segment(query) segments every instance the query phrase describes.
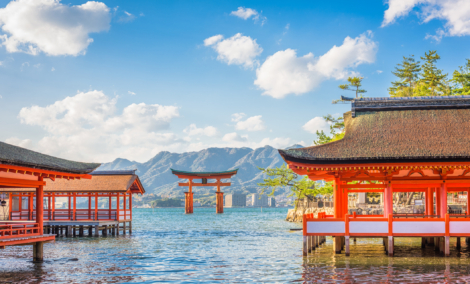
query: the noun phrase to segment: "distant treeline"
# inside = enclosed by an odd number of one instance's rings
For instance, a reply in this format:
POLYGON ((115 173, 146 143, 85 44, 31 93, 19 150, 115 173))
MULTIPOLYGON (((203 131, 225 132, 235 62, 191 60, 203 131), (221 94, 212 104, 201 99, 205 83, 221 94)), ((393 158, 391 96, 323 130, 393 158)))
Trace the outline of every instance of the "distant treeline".
POLYGON ((155 200, 150 203, 151 207, 181 207, 181 202, 183 201, 177 198, 167 198, 165 199, 155 200))
POLYGON ((391 84, 393 86, 388 89, 390 96, 395 97, 430 96, 470 95, 470 59, 466 59, 466 64, 454 71, 451 78, 440 69, 437 68, 437 61, 441 58, 436 51, 431 50, 422 57, 423 63, 415 60, 413 54, 409 57, 403 57, 403 61, 397 65, 392 73, 399 78, 391 84))

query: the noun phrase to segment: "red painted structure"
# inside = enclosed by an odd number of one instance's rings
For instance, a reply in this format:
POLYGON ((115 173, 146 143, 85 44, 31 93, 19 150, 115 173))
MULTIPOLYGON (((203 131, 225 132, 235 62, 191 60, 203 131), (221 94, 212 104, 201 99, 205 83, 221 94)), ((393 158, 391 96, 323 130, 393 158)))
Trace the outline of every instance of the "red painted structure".
POLYGON ((228 179, 237 173, 238 169, 228 171, 220 172, 194 172, 180 171, 171 169, 172 173, 179 178, 189 180, 185 183, 179 183, 179 186, 188 186, 189 190, 185 194, 185 213, 189 214, 193 213, 193 197, 192 186, 217 186, 216 197, 216 213, 223 213, 223 192, 219 191, 221 186, 230 186, 232 183, 225 183, 221 182, 221 179, 228 179), (208 179, 215 179, 217 182, 209 183, 207 182, 208 179), (202 179, 201 183, 195 183, 193 180, 196 179, 202 179))
POLYGON ((306 175, 312 180, 323 180, 333 182, 334 215, 318 214, 317 219, 311 214, 304 215, 304 244, 310 237, 323 236, 335 236, 335 252, 341 252, 341 247, 346 246, 346 255, 349 255, 349 237, 383 237, 389 239, 385 242, 389 255, 393 255, 393 237, 414 237, 433 238, 444 254, 449 255, 449 237, 470 237, 470 203, 467 199, 466 213, 462 214, 454 214, 450 212, 447 202, 448 194, 455 192, 466 192, 468 198, 470 189, 470 141, 468 137, 470 126, 458 122, 470 119, 470 96, 451 97, 375 98, 352 99, 352 111, 345 113, 345 135, 343 139, 322 145, 297 149, 279 150, 280 154, 294 172, 300 175, 306 175), (348 207, 348 193, 371 192, 383 194, 384 215, 362 215, 351 214, 348 207), (426 213, 407 215, 394 213, 393 208, 393 192, 425 192, 426 213))

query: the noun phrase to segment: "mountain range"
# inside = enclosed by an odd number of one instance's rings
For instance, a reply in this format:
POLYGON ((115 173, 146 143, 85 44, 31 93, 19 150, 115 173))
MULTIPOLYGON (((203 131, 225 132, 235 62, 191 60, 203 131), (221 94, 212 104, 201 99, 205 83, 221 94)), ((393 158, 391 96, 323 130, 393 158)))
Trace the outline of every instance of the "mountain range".
MULTIPOLYGON (((221 190, 227 193, 235 192, 254 193, 258 191, 257 183, 261 182, 266 177, 257 167, 269 168, 281 166, 284 162, 276 149, 270 146, 265 146, 257 149, 245 148, 210 148, 195 152, 173 153, 162 151, 146 162, 142 163, 119 158, 109 163, 102 164, 97 170, 114 170, 135 169, 147 193, 152 193, 163 197, 176 196, 182 196, 184 191, 188 191, 186 187, 179 187, 177 183, 182 181, 172 174, 170 168, 186 171, 224 171, 238 168, 238 174, 231 178, 232 185, 221 190)), ((213 192, 214 188, 201 187, 197 187, 194 192, 204 193, 213 192)), ((304 146, 298 145, 294 145, 288 148, 299 148, 304 146)))

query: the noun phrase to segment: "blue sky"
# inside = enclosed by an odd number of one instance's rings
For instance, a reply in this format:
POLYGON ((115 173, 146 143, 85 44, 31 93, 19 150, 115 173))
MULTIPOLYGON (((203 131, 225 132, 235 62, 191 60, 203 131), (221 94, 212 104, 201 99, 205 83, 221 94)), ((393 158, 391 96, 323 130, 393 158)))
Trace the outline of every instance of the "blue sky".
POLYGON ((0 140, 56 156, 83 161, 108 162, 121 157, 144 162, 163 150, 177 152, 194 151, 210 147, 260 147, 266 145, 282 148, 297 143, 311 146, 315 130, 329 127, 320 117, 327 114, 341 114, 349 110, 349 105, 332 105, 331 101, 342 95, 353 95, 338 88, 350 74, 363 76, 367 97, 388 96, 387 89, 394 78, 391 72, 402 57, 412 54, 419 57, 429 50, 437 50, 442 58, 437 65, 450 74, 469 57, 470 3, 462 0, 320 1, 112 1, 90 2, 82 1, 20 0, 16 1, 0 1, 0 62, 1 82, 0 87, 1 125, 0 140))

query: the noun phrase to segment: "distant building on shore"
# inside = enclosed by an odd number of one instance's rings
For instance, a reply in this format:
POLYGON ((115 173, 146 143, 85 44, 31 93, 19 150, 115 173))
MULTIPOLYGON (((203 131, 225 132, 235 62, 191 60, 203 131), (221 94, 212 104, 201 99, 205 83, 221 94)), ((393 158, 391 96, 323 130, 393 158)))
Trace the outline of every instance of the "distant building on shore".
POLYGON ((233 194, 229 194, 225 196, 225 207, 246 207, 246 196, 245 194, 235 193, 233 194))
POLYGON ((268 198, 266 194, 262 194, 260 198, 260 195, 256 193, 254 194, 252 194, 252 206, 255 207, 268 207, 268 198))
POLYGON ((271 207, 276 207, 276 201, 274 197, 270 197, 269 199, 268 197, 268 206, 271 207))

